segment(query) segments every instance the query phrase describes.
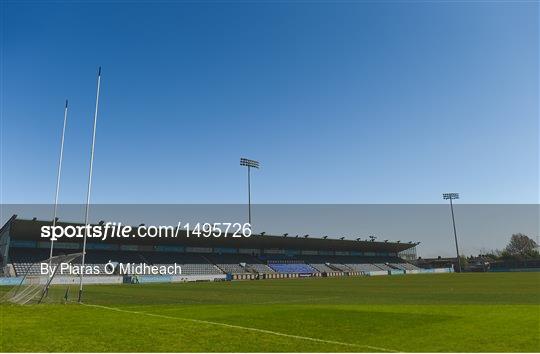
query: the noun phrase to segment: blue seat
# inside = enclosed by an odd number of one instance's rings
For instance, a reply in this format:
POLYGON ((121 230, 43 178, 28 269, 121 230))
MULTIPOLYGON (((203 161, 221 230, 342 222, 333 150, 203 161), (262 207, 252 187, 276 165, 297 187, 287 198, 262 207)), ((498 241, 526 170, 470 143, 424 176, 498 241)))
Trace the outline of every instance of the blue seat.
POLYGON ((316 272, 313 268, 306 264, 302 263, 286 264, 288 263, 269 263, 268 265, 273 269, 278 272, 281 273, 299 273, 303 274, 307 273, 311 274, 316 272))

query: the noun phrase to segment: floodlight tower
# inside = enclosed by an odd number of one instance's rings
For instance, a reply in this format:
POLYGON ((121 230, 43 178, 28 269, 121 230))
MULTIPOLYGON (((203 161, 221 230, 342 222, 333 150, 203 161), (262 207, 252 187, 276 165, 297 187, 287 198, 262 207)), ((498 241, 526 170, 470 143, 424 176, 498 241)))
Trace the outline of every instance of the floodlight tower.
POLYGON ((455 241, 457 259, 458 267, 458 272, 461 272, 461 262, 459 252, 458 242, 456 229, 454 213, 453 208, 453 204, 452 200, 457 199, 459 199, 459 193, 444 193, 443 195, 443 199, 445 200, 449 200, 450 206, 453 225, 453 229, 455 241))
POLYGON ((259 169, 259 162, 257 161, 245 158, 240 158, 240 165, 242 166, 246 166, 247 168, 248 193, 248 222, 251 226, 251 202, 250 183, 250 174, 251 168, 254 168, 259 169))

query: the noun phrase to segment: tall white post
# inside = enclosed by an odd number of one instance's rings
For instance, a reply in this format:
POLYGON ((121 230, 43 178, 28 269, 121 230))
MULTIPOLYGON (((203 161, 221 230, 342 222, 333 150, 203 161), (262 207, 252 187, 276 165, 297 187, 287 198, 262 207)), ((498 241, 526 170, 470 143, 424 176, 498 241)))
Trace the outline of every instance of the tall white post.
POLYGON ((83 240, 83 245, 81 266, 80 277, 80 283, 78 297, 78 302, 82 302, 83 280, 83 276, 85 263, 86 247, 86 243, 87 237, 89 230, 89 213, 92 178, 94 153, 96 130, 98 113, 99 99, 100 88, 101 72, 101 67, 99 67, 98 71, 96 99, 94 119, 93 129, 91 150, 90 161, 89 176, 88 183, 86 204, 85 213, 85 225, 86 227, 83 240))
MULTIPOLYGON (((66 98, 63 126, 61 138, 60 153, 58 168, 57 175, 56 190, 54 203, 53 226, 53 230, 56 225, 57 212, 59 193, 61 174, 62 164, 63 158, 64 142, 68 110, 68 101, 66 98)), ((51 259, 53 256, 54 240, 51 236, 50 244, 50 248, 49 267, 51 264, 51 259)))

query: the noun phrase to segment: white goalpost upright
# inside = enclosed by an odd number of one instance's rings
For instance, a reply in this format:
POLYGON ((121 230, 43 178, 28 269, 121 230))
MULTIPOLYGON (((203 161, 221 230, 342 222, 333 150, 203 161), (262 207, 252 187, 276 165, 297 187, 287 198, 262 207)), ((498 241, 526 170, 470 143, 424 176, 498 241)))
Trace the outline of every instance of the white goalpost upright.
MULTIPOLYGON (((0 298, 0 302, 6 301, 21 304, 37 301, 38 304, 48 297, 49 287, 52 283, 62 263, 73 263, 76 259, 81 258, 81 270, 79 276, 79 283, 78 302, 82 302, 83 283, 86 249, 86 243, 89 230, 89 217, 90 201, 92 182, 94 154, 100 90, 101 74, 101 67, 98 68, 97 88, 92 137, 89 174, 87 192, 85 212, 85 230, 83 242, 82 252, 73 254, 57 256, 53 256, 54 246, 54 240, 51 236, 50 243, 49 259, 43 262, 31 264, 26 271, 19 285, 15 287, 0 298), (48 264, 48 268, 47 276, 39 275, 38 269, 42 263, 48 264)), ((68 101, 66 98, 64 113, 63 127, 61 137, 60 152, 57 173, 54 207, 52 224, 53 228, 56 226, 57 218, 59 194, 62 169, 64 146, 68 112, 68 101)))
POLYGON ((86 249, 86 245, 87 235, 89 231, 89 218, 90 198, 92 182, 93 163, 97 121, 98 114, 99 100, 100 89, 101 71, 101 67, 99 67, 98 71, 96 100, 94 118, 92 139, 90 159, 89 175, 87 193, 85 213, 85 227, 86 227, 83 240, 83 244, 81 265, 79 285, 78 300, 79 304, 82 300, 83 284, 83 277, 85 262, 86 249))
MULTIPOLYGON (((53 220, 52 222, 53 228, 55 227, 57 218, 57 211, 59 194, 61 174, 63 157, 64 143, 66 127, 68 110, 68 101, 66 98, 65 105, 64 116, 62 133, 61 138, 60 152, 58 168, 57 174, 56 189, 55 195, 54 206, 53 220)), ((54 240, 51 236, 50 245, 50 249, 49 260, 51 260, 53 256, 54 240)), ((49 261, 49 266, 51 265, 49 261)))

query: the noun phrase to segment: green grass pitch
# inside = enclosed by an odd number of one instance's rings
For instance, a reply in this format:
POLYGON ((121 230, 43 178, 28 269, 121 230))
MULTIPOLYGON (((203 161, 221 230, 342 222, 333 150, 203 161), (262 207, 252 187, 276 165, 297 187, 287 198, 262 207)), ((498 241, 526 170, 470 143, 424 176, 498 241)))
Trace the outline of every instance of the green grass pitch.
POLYGON ((291 279, 205 283, 116 285, 86 286, 84 304, 1 305, 0 352, 42 351, 69 352, 190 352, 194 351, 223 352, 340 352, 385 351, 526 352, 540 352, 540 273, 479 273, 369 277, 291 279))

